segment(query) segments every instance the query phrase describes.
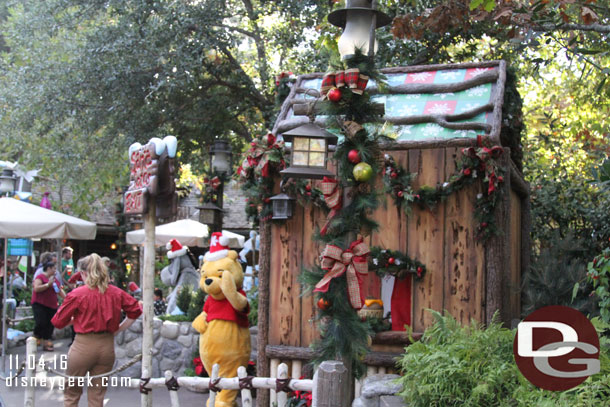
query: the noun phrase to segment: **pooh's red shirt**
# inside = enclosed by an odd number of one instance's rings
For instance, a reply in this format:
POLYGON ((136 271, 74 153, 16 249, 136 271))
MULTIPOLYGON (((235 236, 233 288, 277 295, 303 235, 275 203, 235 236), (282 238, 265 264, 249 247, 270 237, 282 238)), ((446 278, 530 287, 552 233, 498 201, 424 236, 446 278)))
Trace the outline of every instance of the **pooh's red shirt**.
MULTIPOLYGON (((203 307, 203 310, 207 315, 206 321, 209 322, 217 319, 236 322, 240 327, 249 327, 249 322, 247 316, 250 310, 249 303, 244 311, 236 311, 226 298, 222 300, 216 300, 209 295, 203 307)), ((242 289, 237 292, 245 296, 247 295, 245 293, 242 289)))

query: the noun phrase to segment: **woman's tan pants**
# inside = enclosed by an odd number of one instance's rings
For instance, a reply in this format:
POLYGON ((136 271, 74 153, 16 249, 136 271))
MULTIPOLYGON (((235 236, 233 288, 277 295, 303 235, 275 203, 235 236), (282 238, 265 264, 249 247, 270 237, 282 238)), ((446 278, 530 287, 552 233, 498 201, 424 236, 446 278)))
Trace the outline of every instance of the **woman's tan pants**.
MULTIPOLYGON (((93 376, 108 372, 112 369, 115 360, 114 345, 114 335, 111 333, 93 333, 89 334, 77 334, 74 341, 69 350, 68 355, 66 374, 70 376, 86 376, 88 371, 90 376, 93 376)), ((86 379, 84 385, 89 387, 87 389, 88 407, 103 407, 103 402, 107 387, 102 385, 102 378, 93 379, 87 384, 86 379)), ((64 407, 78 407, 79 400, 83 392, 82 383, 80 387, 78 382, 70 383, 68 379, 64 392, 64 407)), ((110 382, 107 378, 105 383, 110 382)))

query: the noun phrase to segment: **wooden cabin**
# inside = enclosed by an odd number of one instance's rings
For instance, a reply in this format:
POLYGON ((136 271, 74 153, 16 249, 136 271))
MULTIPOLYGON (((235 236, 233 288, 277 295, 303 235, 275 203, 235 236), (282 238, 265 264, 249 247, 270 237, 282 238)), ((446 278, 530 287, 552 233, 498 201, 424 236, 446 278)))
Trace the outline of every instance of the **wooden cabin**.
MULTIPOLYGON (((529 189, 520 171, 518 139, 504 137, 515 118, 503 112, 507 74, 505 61, 493 61, 481 63, 417 66, 383 69, 389 88, 382 94, 372 81, 367 88, 377 101, 385 104, 385 124, 391 127, 396 141, 383 147, 400 165, 417 175, 413 186, 442 184, 454 173, 462 148, 476 145, 479 134, 505 149, 500 161, 506 172, 502 201, 496 209, 496 224, 502 233, 482 243, 475 239, 476 227, 472 204, 483 186, 478 182, 452 195, 432 211, 414 206, 410 217, 395 206, 390 196, 373 217, 380 223, 379 231, 367 237, 369 245, 401 251, 425 264, 427 271, 422 280, 401 281, 403 291, 410 299, 408 309, 401 309, 416 338, 433 323, 433 316, 425 309, 446 310, 462 323, 468 324, 472 320, 488 323, 496 311, 506 325, 520 316, 520 293, 521 277, 529 262, 529 189)), ((271 367, 271 373, 280 361, 293 362, 292 376, 298 378, 301 367, 311 356, 310 344, 317 339, 314 297, 302 295, 298 278, 302 268, 314 265, 321 250, 312 239, 314 231, 325 223, 326 213, 312 205, 304 207, 297 204, 292 218, 283 223, 271 223, 267 243, 268 268, 262 263, 259 310, 259 362, 271 367)), ((391 371, 395 359, 409 342, 406 331, 387 331, 373 337, 372 351, 365 359, 369 374, 391 371)), ((307 117, 294 115, 295 106, 308 100, 307 89, 320 89, 323 73, 299 76, 283 106, 273 131, 277 136, 308 121, 307 117)), ((385 285, 372 271, 365 285, 366 294, 374 298, 387 298, 387 292, 382 292, 385 285)), ((318 116, 315 122, 323 126, 325 118, 318 116)), ((384 187, 378 178, 379 189, 384 187)))

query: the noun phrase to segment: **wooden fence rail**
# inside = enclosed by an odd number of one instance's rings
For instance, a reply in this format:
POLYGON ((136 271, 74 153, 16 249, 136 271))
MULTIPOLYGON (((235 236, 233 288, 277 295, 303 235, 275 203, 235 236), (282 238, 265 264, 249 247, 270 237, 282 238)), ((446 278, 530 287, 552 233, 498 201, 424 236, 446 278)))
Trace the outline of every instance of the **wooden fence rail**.
MULTIPOLYGON (((171 407, 180 407, 178 395, 178 388, 183 387, 194 391, 210 390, 209 400, 212 407, 216 397, 216 392, 210 389, 210 384, 221 390, 241 390, 242 407, 253 407, 251 389, 269 389, 277 392, 277 407, 285 407, 288 399, 288 392, 297 391, 312 392, 312 407, 349 407, 351 401, 346 393, 344 384, 348 379, 347 370, 340 361, 325 361, 316 369, 313 379, 292 379, 288 377, 288 367, 284 362, 278 365, 275 377, 248 377, 244 366, 238 368, 238 377, 228 378, 218 378, 219 365, 214 365, 211 377, 207 378, 193 377, 174 377, 173 372, 168 370, 162 378, 151 378, 146 384, 136 378, 130 379, 126 388, 141 389, 141 385, 150 391, 156 389, 167 389, 170 393, 171 407)), ((30 380, 25 388, 24 407, 35 407, 34 391, 36 386, 29 386, 30 380)), ((26 348, 27 360, 36 360, 36 338, 28 338, 26 348)), ((28 364, 26 368, 26 377, 31 378, 36 376, 36 364, 28 364)), ((64 377, 47 377, 47 383, 65 380, 64 377)))

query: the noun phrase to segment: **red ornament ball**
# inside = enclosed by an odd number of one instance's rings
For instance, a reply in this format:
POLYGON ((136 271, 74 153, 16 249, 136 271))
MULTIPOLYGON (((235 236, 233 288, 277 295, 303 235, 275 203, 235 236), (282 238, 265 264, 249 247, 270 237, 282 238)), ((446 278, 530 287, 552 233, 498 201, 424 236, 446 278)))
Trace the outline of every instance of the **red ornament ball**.
POLYGON ((471 169, 469 168, 465 168, 463 171, 464 175, 469 176, 471 175, 471 169))
POLYGON ((402 198, 404 194, 403 191, 398 191, 397 194, 398 197, 401 198, 402 198))
POLYGON ((340 101, 342 96, 340 90, 336 88, 332 88, 328 93, 327 96, 330 101, 336 103, 340 101))
POLYGON ((417 267, 417 276, 420 277, 421 277, 423 271, 422 267, 417 267))
POLYGON ((331 304, 332 303, 328 300, 323 298, 320 298, 317 303, 318 308, 319 308, 322 310, 327 310, 330 308, 331 304))
POLYGON ((394 264, 395 263, 395 259, 392 257, 391 256, 388 260, 389 265, 390 264, 394 264))
POLYGON ((357 164, 361 162, 361 158, 359 153, 358 150, 354 149, 353 149, 348 152, 348 161, 353 164, 357 164))
POLYGON ((481 225, 482 228, 486 228, 488 225, 488 223, 486 222, 482 222, 481 225))
POLYGON ((395 172, 392 172, 391 174, 391 178, 395 178, 399 175, 395 172))
POLYGON ((307 191, 311 191, 311 189, 312 189, 310 184, 308 184, 305 186, 305 190, 307 191))

